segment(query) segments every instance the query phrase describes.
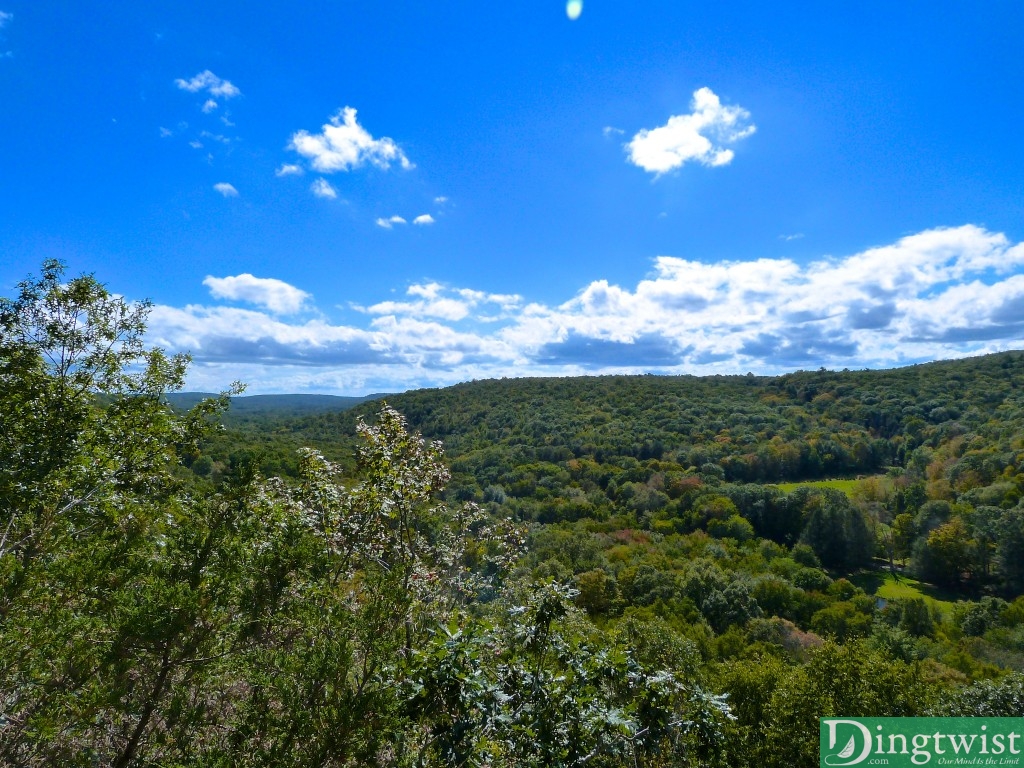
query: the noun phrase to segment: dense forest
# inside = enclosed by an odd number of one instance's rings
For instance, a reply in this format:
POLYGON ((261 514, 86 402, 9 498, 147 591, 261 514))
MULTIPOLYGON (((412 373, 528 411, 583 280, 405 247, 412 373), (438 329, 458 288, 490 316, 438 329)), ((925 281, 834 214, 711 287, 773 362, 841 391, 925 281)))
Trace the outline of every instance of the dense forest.
POLYGON ((340 402, 314 400, 181 395, 189 361, 144 346, 146 305, 127 305, 89 276, 66 280, 61 265, 52 261, 0 305, 0 763, 15 766, 427 766, 816 765, 819 716, 1024 715, 1024 353, 1008 353, 886 371, 803 371, 779 377, 623 376, 490 381, 340 402))
MULTIPOLYGON (((386 397, 425 437, 442 441, 453 471, 447 498, 486 505, 496 515, 542 525, 580 523, 580 530, 639 529, 663 536, 703 532, 717 539, 764 540, 789 548, 801 543, 810 546, 822 565, 846 576, 878 558, 966 596, 1013 597, 1023 589, 1024 533, 1017 510, 1024 478, 1024 354, 1014 352, 886 371, 799 372, 781 377, 696 377, 622 376, 486 381, 386 397)), ((353 409, 285 419, 272 410, 208 449, 203 471, 230 463, 231 451, 262 441, 261 460, 278 473, 294 472, 291 444, 314 444, 342 459, 353 452, 356 421, 373 418, 374 402, 353 409)))

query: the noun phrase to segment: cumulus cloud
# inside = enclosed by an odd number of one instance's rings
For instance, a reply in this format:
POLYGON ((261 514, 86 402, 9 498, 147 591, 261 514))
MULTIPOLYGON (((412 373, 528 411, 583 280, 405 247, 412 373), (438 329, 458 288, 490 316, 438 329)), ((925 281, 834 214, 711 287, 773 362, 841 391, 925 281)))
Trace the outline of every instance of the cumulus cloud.
MULTIPOLYGON (((468 289, 449 289, 437 282, 410 285, 405 294, 411 299, 404 301, 387 301, 378 303, 366 308, 355 307, 361 311, 373 315, 413 316, 421 318, 438 318, 451 321, 459 321, 467 318, 475 311, 488 305, 501 311, 508 311, 519 305, 522 300, 518 295, 502 294, 494 294, 468 289)), ((487 320, 489 315, 481 315, 476 320, 487 320)))
POLYGON ((213 298, 247 302, 266 309, 276 314, 293 314, 302 310, 311 295, 283 281, 272 278, 259 278, 248 273, 220 278, 208 276, 202 281, 209 289, 213 298))
POLYGON ((429 214, 423 214, 418 216, 413 219, 413 225, 429 225, 434 223, 435 219, 429 214))
POLYGON ((180 89, 193 93, 206 92, 212 96, 227 99, 235 97, 241 94, 240 90, 228 80, 222 80, 209 70, 205 70, 188 80, 179 78, 174 81, 175 85, 180 89))
POLYGON ((337 192, 327 180, 323 178, 318 178, 312 183, 310 188, 314 195, 321 198, 333 199, 337 199, 337 192))
MULTIPOLYGON (((1011 301, 1024 293, 1024 276, 997 277, 1024 269, 1024 245, 1010 245, 1005 236, 971 226, 927 231, 844 258, 825 258, 803 265, 787 259, 762 259, 711 264, 665 256, 656 258, 654 276, 629 289, 595 280, 574 298, 557 307, 540 309, 513 330, 522 346, 556 334, 560 342, 577 336, 627 344, 654 335, 673 342, 679 353, 676 366, 694 365, 708 355, 722 355, 734 369, 784 370, 799 365, 885 365, 978 350, 965 348, 956 349, 941 345, 968 339, 965 329, 972 329, 977 338, 1010 340, 1021 338, 1011 301), (1000 307, 1011 307, 1004 318, 996 313, 1000 307)), ((553 360, 550 346, 543 359, 553 360)))
POLYGON ((376 219, 376 224, 381 227, 387 229, 392 229, 395 224, 403 225, 407 223, 406 219, 398 215, 394 215, 388 218, 383 218, 383 217, 376 219))
POLYGON ((438 196, 434 198, 435 204, 442 205, 448 202, 448 198, 445 196, 438 196))
POLYGON ((219 104, 213 99, 208 99, 201 108, 202 112, 207 113, 207 114, 217 109, 219 104))
POLYGON ((282 164, 275 172, 276 177, 281 177, 295 175, 303 175, 303 170, 300 166, 293 164, 282 164))
POLYGON ((670 256, 655 257, 650 275, 628 286, 597 279, 561 303, 530 302, 520 296, 426 281, 410 285, 401 297, 354 308, 363 322, 335 325, 322 316, 306 322, 285 321, 282 316, 310 306, 310 296, 283 282, 243 275, 232 278, 206 278, 214 298, 247 301, 267 311, 222 307, 155 308, 151 329, 155 341, 172 350, 192 350, 201 374, 212 376, 230 361, 239 370, 224 382, 243 376, 271 391, 300 391, 300 387, 354 392, 440 385, 473 378, 601 372, 728 373, 778 373, 797 368, 889 366, 1019 347, 1024 343, 1024 244, 1010 242, 1005 235, 969 225, 928 230, 846 256, 821 258, 808 262, 763 258, 713 263, 670 256))
POLYGON ((410 169, 414 167, 393 139, 386 137, 376 139, 357 122, 357 110, 351 107, 345 107, 330 119, 329 123, 323 125, 320 133, 312 134, 305 130, 298 130, 290 139, 289 148, 307 159, 315 170, 324 173, 352 170, 368 163, 387 170, 392 163, 397 163, 404 169, 410 169))
MULTIPOLYGON (((213 184, 213 189, 226 198, 231 197, 238 197, 239 194, 237 190, 232 184, 224 182, 213 184)), ((197 142, 192 145, 200 149, 203 145, 197 142)))
POLYGON ((691 105, 692 113, 671 116, 666 124, 657 128, 640 130, 626 146, 630 162, 645 170, 659 175, 678 168, 691 160, 707 166, 719 166, 729 164, 734 156, 733 150, 727 147, 755 133, 756 126, 749 122, 750 113, 738 106, 723 106, 719 98, 711 89, 704 87, 694 92, 691 105))

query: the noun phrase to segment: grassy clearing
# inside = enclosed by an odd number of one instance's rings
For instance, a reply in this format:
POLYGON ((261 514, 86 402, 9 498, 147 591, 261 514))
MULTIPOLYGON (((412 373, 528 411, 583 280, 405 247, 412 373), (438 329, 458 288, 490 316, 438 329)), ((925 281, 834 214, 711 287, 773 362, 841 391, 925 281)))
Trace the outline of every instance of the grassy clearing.
POLYGON ((850 581, 860 587, 867 593, 887 600, 921 598, 932 608, 937 609, 944 617, 948 617, 958 596, 929 584, 904 576, 881 571, 871 571, 850 576, 850 581))
POLYGON ((823 488, 829 488, 838 490, 849 495, 857 483, 862 481, 855 479, 829 479, 829 480, 783 483, 776 484, 784 493, 789 493, 800 487, 823 488))

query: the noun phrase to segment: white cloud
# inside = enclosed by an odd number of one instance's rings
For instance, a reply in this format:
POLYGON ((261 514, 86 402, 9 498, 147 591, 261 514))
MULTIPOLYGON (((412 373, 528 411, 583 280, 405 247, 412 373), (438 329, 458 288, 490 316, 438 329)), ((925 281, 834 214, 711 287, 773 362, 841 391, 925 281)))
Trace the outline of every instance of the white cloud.
POLYGON ((423 214, 418 216, 413 219, 413 225, 429 225, 435 223, 435 219, 429 214, 423 214))
POLYGON ((305 322, 287 322, 280 316, 310 307, 310 296, 284 282, 245 276, 206 279, 215 297, 249 301, 267 311, 220 307, 154 308, 151 332, 154 343, 195 354, 197 372, 189 386, 221 376, 220 386, 241 376, 253 382, 255 391, 339 390, 352 393, 440 385, 473 378, 651 371, 671 373, 777 373, 795 369, 880 367, 1020 347, 1024 341, 1024 244, 1013 244, 1003 235, 971 226, 928 230, 843 257, 823 257, 810 263, 764 258, 713 263, 668 256, 655 257, 651 275, 628 286, 597 279, 560 303, 530 303, 519 296, 427 281, 408 286, 402 297, 359 308, 362 322, 335 325, 322 316, 305 322))
POLYGON ((231 144, 231 139, 220 134, 215 134, 206 130, 200 131, 200 136, 204 138, 216 141, 222 144, 231 144))
POLYGON ((970 226, 927 231, 841 259, 826 258, 803 266, 785 258, 709 264, 666 256, 655 259, 655 276, 628 289, 597 280, 569 301, 555 308, 537 307, 512 330, 519 345, 540 350, 544 359, 580 359, 586 351, 580 340, 603 344, 599 349, 606 356, 613 347, 626 359, 630 358, 628 346, 642 340, 658 339, 663 348, 655 352, 676 363, 659 367, 695 371, 720 369, 774 371, 818 365, 875 366, 975 351, 968 341, 1002 339, 1015 344, 1024 336, 1024 297, 1018 315, 1014 297, 1024 294, 1024 277, 1017 276, 988 288, 981 279, 996 272, 1017 272, 1024 268, 1024 244, 1010 247, 1005 237, 970 226), (971 303, 957 291, 980 297, 971 303))
POLYGON ((164 127, 159 127, 159 134, 161 138, 167 138, 173 136, 173 131, 164 127))
MULTIPOLYGON (((436 318, 451 321, 459 321, 467 318, 477 309, 491 305, 502 311, 509 311, 521 304, 521 297, 509 294, 491 294, 470 289, 450 289, 437 282, 412 284, 405 292, 412 299, 408 301, 389 301, 381 302, 365 308, 357 308, 368 314, 388 316, 413 316, 419 318, 436 318)), ((475 319, 490 319, 485 316, 479 316, 475 319)))
POLYGON ((224 197, 237 197, 239 194, 236 188, 232 184, 224 182, 213 184, 213 188, 224 197))
POLYGON ((407 289, 407 294, 413 296, 419 296, 419 297, 432 300, 437 298, 443 289, 442 284, 435 282, 423 284, 414 284, 407 289))
POLYGON ((303 175, 303 170, 300 166, 292 164, 282 164, 275 172, 276 176, 281 177, 295 175, 303 175))
MULTIPOLYGON (((476 310, 491 305, 502 311, 512 310, 521 303, 521 297, 509 294, 491 294, 470 289, 450 289, 437 282, 412 284, 405 292, 412 299, 407 301, 389 301, 381 302, 365 308, 357 307, 360 311, 368 314, 382 316, 410 316, 418 318, 436 318, 451 321, 459 321, 467 318, 476 310)), ((478 316, 474 319, 487 320, 487 316, 478 316)))
POLYGON ((498 294, 488 293, 471 289, 457 289, 456 292, 462 298, 472 302, 475 305, 486 303, 498 305, 503 310, 511 310, 518 306, 522 303, 522 297, 516 294, 498 294))
POLYGON ((219 104, 213 99, 208 99, 201 108, 202 112, 207 113, 207 114, 217 109, 219 104))
POLYGON ((208 275, 203 281, 214 298, 238 301, 242 301, 262 307, 276 314, 293 314, 302 310, 312 295, 281 280, 270 278, 259 278, 247 273, 238 275, 219 278, 208 275))
POLYGON ((434 203, 438 205, 443 205, 448 202, 448 198, 445 196, 438 196, 434 198, 434 203))
POLYGON ((311 184, 310 188, 314 195, 321 198, 334 199, 338 198, 337 192, 327 180, 323 178, 318 178, 311 184))
POLYGON ((320 133, 313 134, 301 129, 292 136, 288 147, 308 159, 315 170, 324 173, 348 171, 368 163, 387 170, 396 161, 404 170, 414 167, 392 138, 375 139, 357 121, 357 110, 351 107, 346 107, 323 125, 320 133))
POLYGON ((613 126, 605 126, 602 130, 603 135, 607 138, 624 135, 625 131, 624 130, 613 126))
POLYGON ((179 89, 194 93, 205 91, 212 96, 228 99, 240 95, 241 91, 228 80, 222 80, 209 70, 205 70, 188 80, 178 78, 174 82, 179 89))
POLYGON ((452 321, 460 321, 469 315, 469 308, 466 303, 454 299, 443 298, 433 300, 410 303, 389 301, 379 303, 367 308, 367 313, 381 315, 415 315, 423 317, 432 317, 452 321))
POLYGON ((376 224, 381 227, 387 229, 392 229, 393 225, 397 224, 402 225, 406 224, 408 222, 402 216, 394 215, 386 219, 382 217, 376 220, 376 224))
POLYGON ((733 159, 734 153, 728 146, 755 133, 756 127, 749 123, 750 113, 738 106, 723 106, 718 96, 707 87, 694 91, 691 107, 693 111, 688 114, 672 116, 664 126, 639 131, 627 145, 629 161, 645 170, 659 175, 678 168, 690 160, 709 166, 727 165, 733 159))

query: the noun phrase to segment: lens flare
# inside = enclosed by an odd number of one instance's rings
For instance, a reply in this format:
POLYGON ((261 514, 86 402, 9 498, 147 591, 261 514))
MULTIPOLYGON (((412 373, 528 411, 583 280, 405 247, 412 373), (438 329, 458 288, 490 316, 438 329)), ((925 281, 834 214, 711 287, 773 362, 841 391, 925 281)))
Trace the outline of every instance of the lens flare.
POLYGON ((566 14, 570 20, 575 20, 579 18, 582 12, 583 6, 582 0, 568 0, 566 7, 566 14))

